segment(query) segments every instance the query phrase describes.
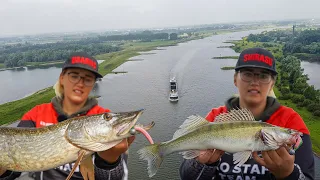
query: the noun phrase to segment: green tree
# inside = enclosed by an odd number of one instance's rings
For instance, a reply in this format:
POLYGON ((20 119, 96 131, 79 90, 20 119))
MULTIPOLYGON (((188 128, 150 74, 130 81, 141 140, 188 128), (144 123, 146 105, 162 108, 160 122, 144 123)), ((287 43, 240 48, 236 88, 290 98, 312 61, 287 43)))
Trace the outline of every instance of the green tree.
POLYGON ((177 40, 178 38, 178 34, 176 33, 171 33, 169 38, 171 39, 169 40, 177 40))

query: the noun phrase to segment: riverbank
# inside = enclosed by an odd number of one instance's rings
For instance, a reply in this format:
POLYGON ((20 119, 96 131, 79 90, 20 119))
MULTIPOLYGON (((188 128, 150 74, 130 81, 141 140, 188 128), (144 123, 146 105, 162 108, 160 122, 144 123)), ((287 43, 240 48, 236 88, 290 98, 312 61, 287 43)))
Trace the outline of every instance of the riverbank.
POLYGON ((29 69, 39 68, 46 67, 50 67, 56 65, 61 65, 65 62, 61 61, 53 61, 51 62, 30 62, 26 63, 26 65, 25 66, 15 67, 6 68, 4 64, 0 64, 0 71, 11 70, 15 70, 15 69, 19 70, 20 69, 24 69, 25 67, 29 69))
POLYGON ((221 56, 219 57, 214 57, 211 59, 238 59, 238 56, 221 56))
MULTIPOLYGON (((156 49, 159 47, 175 46, 179 43, 182 43, 193 40, 200 39, 211 36, 211 33, 197 34, 199 35, 177 40, 158 41, 148 42, 128 42, 122 45, 123 50, 116 52, 101 54, 94 57, 100 60, 104 60, 99 66, 99 72, 104 76, 111 72, 116 68, 125 62, 130 58, 138 55, 142 52, 149 51, 156 49)), ((46 103, 50 102, 52 98, 55 95, 52 86, 43 89, 38 91, 24 98, 18 100, 5 103, 0 105, 0 115, 1 113, 0 121, 0 125, 9 124, 17 120, 23 116, 23 114, 35 106, 39 104, 46 103)), ((58 61, 56 62, 46 63, 44 64, 40 63, 28 64, 30 65, 27 67, 43 66, 47 65, 60 64, 64 62, 58 61)))
MULTIPOLYGON (((289 107, 295 110, 301 116, 309 130, 312 143, 312 148, 315 154, 319 157, 320 155, 320 117, 312 115, 312 113, 308 111, 306 107, 300 107, 290 99, 286 100, 278 99, 278 100, 281 104, 289 107)), ((281 45, 275 45, 275 47, 264 47, 263 43, 257 42, 255 43, 246 41, 246 38, 243 38, 243 40, 231 42, 236 46, 231 47, 238 53, 247 48, 256 47, 262 47, 266 48, 272 51, 275 50, 276 54, 275 55, 276 59, 278 57, 283 57, 283 55, 281 49, 281 45)), ((279 97, 282 95, 278 88, 275 85, 274 90, 276 96, 279 97)), ((227 57, 221 57, 218 59, 229 59, 229 57, 225 56, 227 57)), ((281 74, 280 72, 281 70, 277 67, 277 71, 281 74)), ((278 67, 281 65, 279 61, 278 67)))

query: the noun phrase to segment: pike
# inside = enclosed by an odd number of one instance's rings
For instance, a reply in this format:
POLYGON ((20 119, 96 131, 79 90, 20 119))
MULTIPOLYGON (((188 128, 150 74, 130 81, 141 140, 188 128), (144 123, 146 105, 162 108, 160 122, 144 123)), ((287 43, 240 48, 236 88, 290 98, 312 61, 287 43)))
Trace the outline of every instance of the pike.
POLYGON ((146 126, 135 124, 141 115, 143 110, 129 112, 120 112, 116 113, 112 112, 94 115, 77 117, 68 119, 60 123, 40 128, 24 128, 0 127, 0 171, 8 170, 22 172, 39 171, 43 171, 57 167, 77 160, 76 164, 69 175, 67 179, 71 177, 78 164, 81 163, 80 168, 81 173, 85 180, 87 179, 94 180, 93 164, 91 156, 94 152, 103 151, 111 148, 119 143, 124 139, 133 135, 132 130, 135 126, 145 130, 150 130, 154 125, 154 121, 146 126))
POLYGON ((148 171, 149 177, 154 176, 161 165, 164 157, 175 152, 179 152, 186 159, 191 159, 197 157, 201 154, 201 150, 214 149, 222 150, 229 153, 233 153, 233 162, 238 166, 240 166, 246 162, 251 156, 252 152, 259 151, 273 150, 288 144, 294 144, 292 148, 295 150, 302 144, 301 133, 295 130, 275 126, 264 122, 256 121, 254 117, 250 111, 245 109, 235 109, 225 113, 223 113, 217 116, 214 122, 210 122, 203 118, 197 115, 189 116, 187 119, 174 134, 172 140, 153 144, 138 150, 139 158, 148 161, 148 171))

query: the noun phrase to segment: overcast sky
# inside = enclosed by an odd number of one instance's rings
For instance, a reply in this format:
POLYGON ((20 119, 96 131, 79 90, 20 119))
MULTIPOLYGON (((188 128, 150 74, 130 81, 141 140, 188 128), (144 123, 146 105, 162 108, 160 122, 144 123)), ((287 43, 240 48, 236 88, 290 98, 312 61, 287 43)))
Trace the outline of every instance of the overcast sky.
POLYGON ((261 20, 316 18, 320 18, 320 0, 0 0, 0 36, 19 34, 30 34, 54 32, 65 32, 95 30, 104 30, 134 28, 145 28, 168 27, 186 25, 191 25, 250 21, 261 20))

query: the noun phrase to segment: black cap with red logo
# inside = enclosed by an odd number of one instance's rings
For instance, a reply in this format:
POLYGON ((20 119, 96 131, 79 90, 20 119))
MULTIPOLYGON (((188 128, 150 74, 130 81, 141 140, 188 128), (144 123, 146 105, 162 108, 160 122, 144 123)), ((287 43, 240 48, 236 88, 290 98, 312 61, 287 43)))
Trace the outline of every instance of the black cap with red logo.
POLYGON ((242 68, 250 67, 255 68, 260 68, 265 69, 270 71, 274 74, 277 74, 276 68, 276 64, 274 56, 273 57, 272 53, 265 49, 261 48, 250 48, 243 51, 242 51, 237 62, 235 69, 237 71, 242 68))
POLYGON ((87 53, 83 52, 75 52, 74 54, 73 52, 65 62, 62 68, 62 69, 69 68, 80 68, 88 70, 92 72, 96 75, 97 78, 101 78, 103 77, 98 71, 98 63, 96 59, 88 55, 87 53))

